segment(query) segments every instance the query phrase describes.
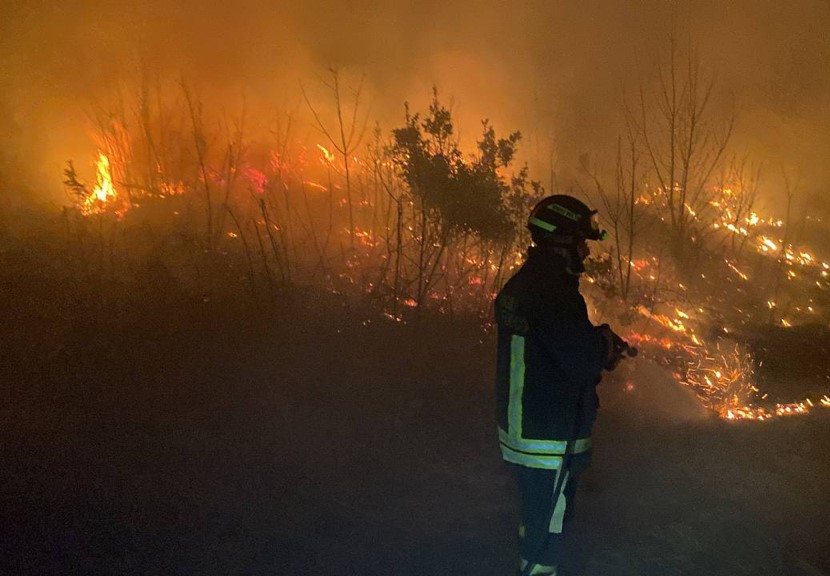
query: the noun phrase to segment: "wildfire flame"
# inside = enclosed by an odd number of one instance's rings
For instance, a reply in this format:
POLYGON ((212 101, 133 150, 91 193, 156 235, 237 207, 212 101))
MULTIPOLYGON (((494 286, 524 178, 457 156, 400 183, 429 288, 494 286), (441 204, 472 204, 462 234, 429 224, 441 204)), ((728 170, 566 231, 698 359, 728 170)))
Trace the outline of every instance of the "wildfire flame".
POLYGON ((91 194, 85 198, 81 208, 81 212, 86 215, 100 213, 104 211, 106 206, 111 204, 117 199, 118 195, 114 187, 109 158, 104 154, 99 151, 96 166, 96 184, 91 194))
MULTIPOLYGON (((630 330, 626 337, 643 349, 644 355, 669 368, 676 380, 692 389, 705 405, 727 420, 755 419, 762 420, 783 416, 807 413, 814 408, 830 408, 830 396, 783 404, 773 404, 755 387, 756 367, 748 346, 733 341, 732 330, 722 325, 716 335, 712 335, 712 315, 687 298, 687 286, 674 280, 671 267, 661 267, 661 257, 646 253, 625 259, 624 264, 642 284, 652 286, 654 295, 661 280, 667 277, 675 296, 661 302, 653 297, 650 308, 641 303, 634 308, 644 326, 641 332, 630 330)), ((766 269, 752 263, 766 259, 775 260, 776 270, 794 284, 809 283, 827 290, 830 263, 822 261, 822 255, 806 247, 790 244, 787 233, 779 235, 774 229, 783 227, 783 222, 736 206, 735 193, 731 188, 723 188, 721 198, 708 204, 719 212, 711 224, 717 238, 730 243, 732 251, 719 259, 724 270, 747 283, 751 277, 764 281, 766 269), (744 242, 751 249, 743 253, 744 242)), ((246 187, 256 200, 263 201, 277 185, 284 194, 298 182, 304 194, 312 190, 328 192, 332 208, 345 206, 349 199, 337 194, 342 188, 336 181, 341 176, 335 152, 317 143, 314 160, 306 159, 302 150, 294 160, 285 153, 270 153, 271 171, 262 171, 251 165, 243 166, 246 187), (291 171, 294 165, 309 168, 309 178, 320 179, 322 166, 328 178, 325 186, 306 177, 301 169, 295 176, 291 171)), ((488 254, 465 249, 458 257, 462 263, 456 273, 459 277, 444 293, 436 289, 419 295, 417 300, 404 293, 396 294, 395 309, 385 317, 401 323, 405 316, 398 307, 417 308, 430 301, 463 301, 465 294, 485 295, 489 302, 497 279, 490 278, 491 272, 514 269, 524 260, 521 252, 505 253, 497 264, 488 254)), ((379 235, 374 222, 371 228, 343 227, 339 233, 351 234, 354 254, 345 261, 345 269, 338 277, 352 286, 364 288, 367 293, 374 293, 378 281, 367 282, 362 271, 373 264, 372 257, 391 258, 389 239, 379 235)), ((121 216, 129 207, 115 187, 113 173, 126 174, 123 157, 114 154, 115 170, 105 153, 97 152, 95 188, 79 201, 81 212, 86 215, 108 212, 121 216)), ((780 303, 763 295, 775 323, 785 327, 798 324, 804 310, 817 315, 812 299, 800 306, 790 305, 790 298, 785 294, 777 294, 780 303)), ((149 196, 165 197, 185 193, 185 184, 170 185, 165 182, 152 190, 142 190, 129 183, 130 198, 149 196)), ((635 200, 638 205, 659 204, 662 191, 658 189, 643 194, 635 200)), ((694 210, 687 204, 683 207, 694 221, 701 222, 711 214, 694 210)), ((353 155, 349 158, 355 172, 374 168, 353 155)), ((412 232, 412 237, 421 241, 411 221, 401 217, 400 230, 412 232)), ((245 238, 239 232, 225 231, 229 239, 245 238)), ((602 281, 586 275, 585 281, 592 284, 602 281)), ((262 227, 269 223, 257 219, 254 225, 262 227)), ((364 198, 360 205, 369 206, 370 199, 364 198)))
POLYGON ((325 147, 320 144, 317 144, 317 147, 321 152, 326 163, 330 164, 334 162, 335 158, 335 154, 331 152, 325 147))

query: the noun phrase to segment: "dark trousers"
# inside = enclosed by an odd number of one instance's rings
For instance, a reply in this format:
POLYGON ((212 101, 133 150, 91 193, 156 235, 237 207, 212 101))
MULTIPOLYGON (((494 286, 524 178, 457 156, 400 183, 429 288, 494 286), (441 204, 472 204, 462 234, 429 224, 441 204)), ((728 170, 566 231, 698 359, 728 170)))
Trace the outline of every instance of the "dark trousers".
POLYGON ((560 494, 555 494, 559 471, 537 469, 514 465, 521 497, 521 523, 519 531, 519 548, 522 569, 527 563, 534 566, 530 574, 555 574, 557 566, 561 564, 567 525, 574 515, 574 502, 579 475, 587 468, 589 458, 586 454, 574 458, 569 466, 565 469, 560 494))

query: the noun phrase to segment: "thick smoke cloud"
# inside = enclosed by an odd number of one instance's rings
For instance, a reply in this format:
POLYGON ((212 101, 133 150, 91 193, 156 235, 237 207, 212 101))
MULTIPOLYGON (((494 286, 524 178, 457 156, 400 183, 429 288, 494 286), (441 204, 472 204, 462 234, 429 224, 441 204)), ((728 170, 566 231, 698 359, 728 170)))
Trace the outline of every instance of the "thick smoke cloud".
POLYGON ((433 1, 342 2, 315 0, 302 2, 247 0, 232 2, 91 0, 5 2, 0 9, 0 134, 2 178, 27 183, 33 193, 55 197, 64 160, 89 158, 92 153, 85 112, 143 75, 173 79, 185 76, 211 106, 231 108, 244 96, 254 114, 265 120, 279 111, 302 111, 301 82, 314 102, 325 101, 319 80, 330 66, 342 69, 353 79, 366 74, 365 102, 385 129, 401 124, 405 99, 422 109, 434 85, 453 103, 466 145, 472 145, 481 118, 488 117, 501 132, 520 128, 525 136, 523 150, 537 177, 546 182, 549 159, 564 180, 574 173, 578 157, 587 151, 597 158, 607 157, 622 129, 622 99, 653 79, 657 62, 673 34, 681 46, 694 45, 705 71, 716 79, 715 110, 736 112, 735 147, 765 161, 772 171, 798 170, 811 191, 820 192, 830 178, 830 68, 830 3, 824 0, 649 1, 433 1))

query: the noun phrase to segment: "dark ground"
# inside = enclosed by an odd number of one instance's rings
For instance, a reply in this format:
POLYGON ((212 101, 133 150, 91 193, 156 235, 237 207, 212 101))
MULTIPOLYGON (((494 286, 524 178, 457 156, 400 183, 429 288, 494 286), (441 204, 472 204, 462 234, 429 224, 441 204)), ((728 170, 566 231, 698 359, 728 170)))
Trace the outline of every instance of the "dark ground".
MULTIPOLYGON (((4 305, 2 448, 0 571, 4 574, 207 574, 508 575, 515 569, 516 496, 512 478, 498 456, 493 419, 493 342, 474 328, 435 317, 401 326, 331 297, 295 296, 284 300, 268 318, 227 302, 160 301, 140 295, 114 312, 105 305, 72 310, 50 305, 56 286, 33 282, 4 305)), ((644 387, 644 393, 624 394, 620 378, 603 384, 604 408, 596 434, 595 463, 581 485, 573 560, 589 576, 830 574, 830 480, 830 418, 824 414, 763 424, 730 424, 702 417, 687 405, 676 415, 654 372, 640 366, 621 375, 644 387)))

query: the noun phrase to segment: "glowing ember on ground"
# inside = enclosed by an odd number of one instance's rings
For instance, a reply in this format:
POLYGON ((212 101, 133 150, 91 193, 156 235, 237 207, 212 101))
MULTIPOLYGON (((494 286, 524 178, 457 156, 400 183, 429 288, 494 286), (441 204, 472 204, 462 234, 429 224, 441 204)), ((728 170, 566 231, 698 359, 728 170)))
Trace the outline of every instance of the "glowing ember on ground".
POLYGON ((778 245, 771 239, 762 235, 759 239, 761 244, 760 245, 761 250, 765 252, 772 251, 778 251, 778 245))
POLYGON ((728 260, 724 260, 729 268, 737 274, 740 278, 744 280, 748 280, 748 275, 740 271, 733 263, 728 260))
MULTIPOLYGON (((624 335, 650 359, 666 367, 677 381, 691 388, 706 406, 727 420, 760 420, 806 413, 816 407, 830 408, 830 397, 776 404, 756 387, 756 367, 747 345, 739 341, 749 321, 760 315, 760 326, 797 327, 806 315, 822 317, 821 299, 799 300, 798 291, 804 284, 826 289, 829 264, 807 246, 794 246, 784 223, 739 205, 740 190, 725 187, 709 206, 683 207, 695 225, 695 251, 718 246, 718 256, 683 276, 680 263, 660 246, 658 254, 645 250, 622 257, 614 264, 630 271, 637 294, 629 303, 639 328, 624 335), (722 291, 731 284, 745 297, 730 304, 736 294, 722 291), (766 289, 779 279, 792 288, 766 289), (710 289, 715 285, 719 291, 715 297, 710 289), (707 227, 713 236, 701 233, 707 227)), ((260 169, 247 160, 238 167, 242 176, 238 190, 258 203, 249 222, 257 231, 273 229, 281 234, 264 240, 275 246, 302 250, 301 243, 286 230, 305 230, 307 244, 314 247, 314 260, 339 282, 332 290, 353 291, 385 299, 384 317, 398 323, 425 307, 443 312, 473 311, 485 321, 495 290, 524 259, 524 245, 512 245, 500 253, 465 232, 463 245, 436 236, 420 218, 419 205, 395 179, 395 165, 379 158, 369 162, 349 153, 352 182, 363 186, 351 205, 359 208, 358 221, 346 227, 343 215, 349 200, 344 192, 344 168, 333 151, 318 143, 313 155, 302 145, 294 151, 270 152, 268 167, 260 169), (327 233, 315 237, 316 213, 327 214, 327 233), (259 216, 263 205, 285 221, 266 222, 259 216), (325 250, 340 245, 341 260, 325 250)), ((122 156, 114 155, 115 166, 105 154, 98 153, 95 190, 79 199, 82 214, 119 213, 131 205, 116 190, 113 174, 131 174, 122 156)), ((162 198, 186 193, 186 185, 169 186, 170 176, 155 173, 151 191, 126 179, 122 185, 132 200, 150 195, 162 198)), ((635 204, 649 210, 664 208, 665 197, 659 188, 636 199, 635 204)), ((606 290, 608 283, 601 266, 583 279, 594 290, 606 290)), ((237 230, 221 230, 222 237, 247 250, 244 226, 237 230)), ((244 202, 228 187, 229 204, 238 216, 244 214, 244 202)), ((233 181, 210 173, 202 177, 219 187, 233 181)), ((620 303, 607 300, 605 311, 620 303)), ((636 384, 628 382, 625 389, 630 393, 636 384)))
MULTIPOLYGON (((675 338, 688 336, 671 330, 669 336, 658 338, 648 334, 633 332, 628 335, 630 342, 651 352, 647 354, 660 364, 681 361, 683 365, 677 365, 672 374, 679 383, 691 387, 705 405, 727 420, 767 420, 780 417, 806 414, 816 407, 830 408, 830 396, 826 395, 816 402, 808 398, 797 402, 756 405, 766 399, 767 394, 761 394, 755 383, 755 367, 751 356, 745 347, 738 344, 719 341, 712 346, 699 341, 691 343, 677 342, 675 338)), ((626 392, 633 388, 627 383, 626 392)))

